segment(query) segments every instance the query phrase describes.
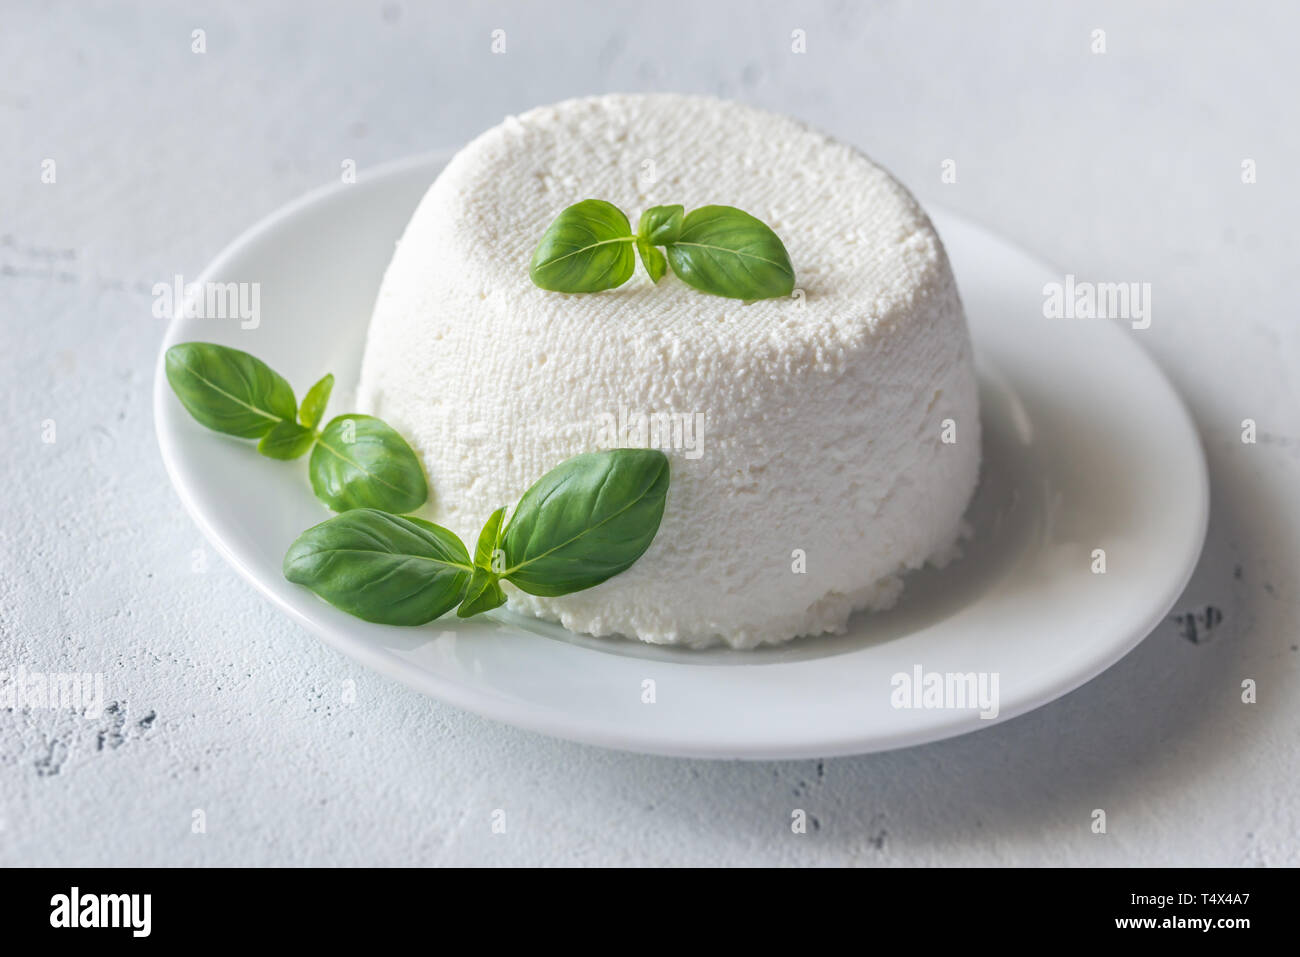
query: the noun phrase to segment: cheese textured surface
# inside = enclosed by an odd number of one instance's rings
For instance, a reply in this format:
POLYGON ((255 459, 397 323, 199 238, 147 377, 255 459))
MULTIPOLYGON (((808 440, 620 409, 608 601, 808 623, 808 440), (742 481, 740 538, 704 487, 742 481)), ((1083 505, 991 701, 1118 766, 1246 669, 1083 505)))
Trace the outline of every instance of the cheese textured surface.
POLYGON ((863 155, 785 117, 709 97, 618 95, 567 101, 507 119, 459 152, 420 202, 385 275, 370 326, 359 389, 360 410, 382 417, 412 442, 431 480, 427 516, 473 544, 486 518, 559 463, 582 452, 622 445, 662 447, 671 461, 671 485, 661 529, 649 550, 630 570, 588 591, 542 600, 506 585, 511 609, 558 621, 573 631, 700 646, 721 642, 740 648, 844 629, 852 611, 892 605, 902 588, 901 573, 951 552, 977 481, 980 443, 976 384, 968 332, 948 259, 926 215, 903 187, 863 155), (748 303, 701 294, 671 275, 652 285, 639 261, 634 279, 614 290, 580 296, 542 291, 528 279, 530 255, 549 223, 568 205, 589 198, 609 200, 636 222, 643 208, 656 204, 733 205, 768 223, 783 240, 796 272, 793 297, 748 303))

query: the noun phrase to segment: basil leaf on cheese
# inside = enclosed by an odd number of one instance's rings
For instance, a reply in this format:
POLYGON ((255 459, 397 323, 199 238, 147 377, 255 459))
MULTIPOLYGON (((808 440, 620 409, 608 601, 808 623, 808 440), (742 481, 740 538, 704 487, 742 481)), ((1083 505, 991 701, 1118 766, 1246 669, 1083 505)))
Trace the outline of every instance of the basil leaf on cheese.
POLYGON ((654 247, 677 242, 683 223, 684 209, 683 205, 662 205, 648 208, 643 212, 638 225, 638 236, 654 247))
POLYGON ((794 271, 783 243, 768 226, 749 214, 730 206, 706 206, 693 210, 685 216, 679 235, 666 249, 667 259, 674 272, 686 283, 703 292, 736 299, 751 300, 788 296, 794 288, 794 271))
POLYGON ((257 448, 262 455, 272 459, 289 460, 298 458, 307 452, 315 440, 315 433, 311 429, 292 421, 284 420, 278 423, 260 439, 257 448))
POLYGON ((237 349, 206 342, 185 342, 168 348, 165 358, 165 374, 175 394, 190 414, 203 425, 216 431, 244 438, 259 438, 283 421, 293 421, 298 410, 294 394, 287 381, 259 359, 237 349))
POLYGON ((368 415, 350 414, 333 418, 318 437, 310 459, 309 472, 312 486, 317 497, 332 509, 340 512, 356 508, 373 508, 400 514, 418 509, 427 500, 427 484, 421 463, 406 441, 394 430, 380 419, 368 415))
POLYGON ((326 375, 311 387, 303 399, 298 412, 299 420, 303 426, 313 429, 320 423, 331 394, 334 383, 333 373, 326 375))
POLYGON ((458 537, 449 530, 420 519, 400 517, 364 507, 340 514, 303 532, 292 544, 283 559, 283 574, 289 581, 305 586, 336 607, 363 620, 392 625, 421 625, 442 615, 461 602, 472 573, 468 552, 458 537))
POLYGON ((528 593, 541 596, 558 596, 592 587, 626 570, 647 550, 657 533, 663 514, 669 481, 669 463, 663 452, 652 449, 618 449, 579 455, 547 473, 523 494, 501 539, 506 567, 500 576, 528 593))
POLYGON ((627 216, 614 205, 600 200, 588 199, 568 207, 547 228, 533 255, 530 267, 530 277, 538 287, 551 291, 574 293, 595 292, 620 286, 630 278, 635 269, 634 238, 627 216))

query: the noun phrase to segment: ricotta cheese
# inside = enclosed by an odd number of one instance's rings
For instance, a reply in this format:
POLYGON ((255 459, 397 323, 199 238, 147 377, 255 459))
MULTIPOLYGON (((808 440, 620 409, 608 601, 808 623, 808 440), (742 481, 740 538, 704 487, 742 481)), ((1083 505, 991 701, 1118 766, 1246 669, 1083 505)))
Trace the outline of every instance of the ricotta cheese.
POLYGON ((663 521, 653 545, 630 570, 593 589, 558 598, 531 597, 506 584, 511 608, 593 635, 619 634, 653 643, 750 647, 843 629, 854 610, 886 608, 899 597, 902 573, 951 552, 978 478, 980 433, 971 345, 954 279, 939 237, 909 192, 864 155, 788 118, 717 99, 671 95, 613 95, 567 101, 506 119, 457 153, 419 204, 384 277, 369 331, 359 388, 361 410, 380 416, 406 436, 425 462, 432 492, 426 515, 472 543, 493 509, 512 504, 542 474, 576 454, 610 446, 651 445, 667 452, 673 473, 663 521), (745 303, 701 294, 669 274, 656 287, 641 268, 625 286, 593 295, 544 292, 528 279, 529 256, 548 225, 564 207, 589 197, 612 201, 636 223, 642 209, 656 204, 733 205, 770 224, 788 248, 797 284, 792 298, 745 303))

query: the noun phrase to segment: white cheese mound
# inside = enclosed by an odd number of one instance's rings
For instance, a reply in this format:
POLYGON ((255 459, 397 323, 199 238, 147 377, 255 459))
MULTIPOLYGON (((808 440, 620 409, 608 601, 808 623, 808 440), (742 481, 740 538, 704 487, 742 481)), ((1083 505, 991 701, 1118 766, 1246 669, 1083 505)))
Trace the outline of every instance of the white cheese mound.
POLYGON ((630 570, 595 588, 556 599, 535 598, 506 585, 512 609, 557 621, 577 632, 697 646, 723 642, 739 649, 844 629, 853 610, 889 607, 901 593, 899 574, 951 551, 978 477, 980 441, 976 387, 968 330, 945 251, 925 214, 905 189, 864 155, 792 120, 728 101, 675 95, 613 95, 568 101, 507 119, 460 150, 420 203, 386 273, 373 315, 359 387, 360 407, 399 429, 423 458, 431 484, 428 518, 455 530, 472 549, 482 522, 552 468, 578 453, 619 445, 655 445, 670 456, 671 483, 662 525, 650 549, 630 570), (609 200, 627 213, 634 228, 642 209, 655 204, 734 205, 771 225, 787 247, 797 276, 794 297, 746 304, 697 292, 670 274, 655 287, 640 266, 626 286, 597 294, 563 295, 536 288, 527 274, 532 251, 552 219, 567 206, 587 198, 609 200), (957 441, 942 440, 948 418, 957 441))

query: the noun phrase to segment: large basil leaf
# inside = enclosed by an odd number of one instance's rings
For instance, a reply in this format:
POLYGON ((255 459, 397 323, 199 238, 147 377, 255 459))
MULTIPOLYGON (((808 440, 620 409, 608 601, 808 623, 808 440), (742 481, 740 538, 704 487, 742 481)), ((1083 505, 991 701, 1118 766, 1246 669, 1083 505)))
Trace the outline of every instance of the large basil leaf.
POLYGON ((531 280, 542 289, 570 293, 594 292, 619 286, 630 278, 635 268, 634 239, 628 219, 622 211, 608 202, 589 199, 567 207, 548 227, 534 253, 530 267, 531 280))
POLYGON ((706 206, 691 211, 685 216, 678 238, 666 247, 667 259, 673 270, 684 282, 705 293, 746 300, 756 300, 790 295, 794 287, 794 271, 783 243, 766 224, 737 208, 726 206, 706 206))
POLYGON ((283 560, 283 574, 289 581, 306 586, 339 609, 367 621, 396 625, 420 625, 440 616, 461 602, 472 572, 467 548, 452 531, 422 520, 397 516, 373 509, 353 509, 306 530, 291 545, 283 560))
POLYGON ((194 418, 205 426, 216 431, 245 438, 257 438, 267 433, 281 420, 293 421, 297 410, 296 400, 288 382, 260 360, 240 350, 206 342, 186 342, 169 347, 165 357, 165 374, 177 397, 194 418))
POLYGON ((315 439, 314 433, 311 429, 292 421, 285 420, 278 423, 260 439, 257 448, 260 453, 269 458, 285 460, 296 459, 310 449, 315 439))
POLYGON ((398 514, 412 511, 420 507, 427 499, 427 484, 420 461, 405 440, 382 420, 367 415, 351 414, 336 417, 330 421, 318 438, 310 459, 309 473, 314 493, 332 509, 340 512, 355 508, 374 508, 398 514))
POLYGON ((592 587, 629 568, 647 550, 660 526, 669 482, 669 462, 661 451, 650 449, 618 449, 578 455, 545 475, 524 494, 508 524, 501 543, 507 567, 501 576, 529 594, 554 597, 592 587))
POLYGON ((326 375, 311 387, 303 399, 299 409, 299 420, 303 426, 313 429, 318 425, 322 418, 334 385, 334 377, 332 373, 326 375))

